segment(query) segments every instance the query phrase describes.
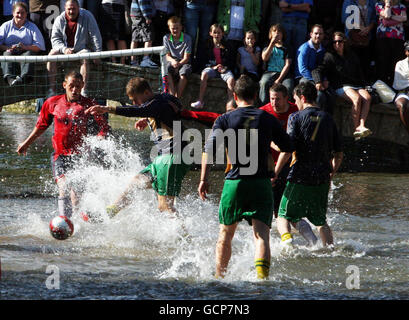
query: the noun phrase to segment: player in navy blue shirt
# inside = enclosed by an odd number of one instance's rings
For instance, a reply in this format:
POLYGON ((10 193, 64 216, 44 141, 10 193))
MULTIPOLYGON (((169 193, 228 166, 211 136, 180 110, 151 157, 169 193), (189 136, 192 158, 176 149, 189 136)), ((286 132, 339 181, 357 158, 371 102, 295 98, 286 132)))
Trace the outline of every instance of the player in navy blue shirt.
MULTIPOLYGON (((289 222, 297 223, 301 219, 305 217, 318 228, 323 245, 333 244, 332 232, 326 222, 326 214, 330 181, 342 162, 343 156, 341 140, 333 118, 327 113, 315 105, 317 91, 314 85, 308 82, 298 84, 294 91, 294 97, 299 111, 290 115, 288 122, 287 131, 295 147, 293 158, 286 188, 280 204, 279 215, 277 224, 283 243, 291 243, 292 239, 289 222)), ((280 172, 283 165, 290 159, 291 153, 281 153, 276 166, 276 176, 280 172)))
MULTIPOLYGON (((221 197, 219 209, 219 236, 216 251, 216 277, 223 277, 227 269, 231 254, 231 243, 238 224, 244 218, 253 228, 256 250, 255 257, 255 265, 258 279, 268 279, 271 256, 269 242, 273 208, 273 197, 271 179, 274 174, 272 166, 273 162, 270 148, 271 140, 283 151, 290 152, 294 150, 289 137, 285 132, 278 120, 266 112, 257 108, 254 104, 258 93, 258 85, 250 77, 242 75, 235 84, 233 95, 238 108, 217 118, 213 127, 212 133, 207 140, 202 160, 201 180, 198 189, 199 195, 202 200, 206 199, 208 190, 208 184, 207 180, 212 157, 220 144, 226 148, 229 163, 221 197)), ((223 154, 225 148, 221 148, 223 154)))

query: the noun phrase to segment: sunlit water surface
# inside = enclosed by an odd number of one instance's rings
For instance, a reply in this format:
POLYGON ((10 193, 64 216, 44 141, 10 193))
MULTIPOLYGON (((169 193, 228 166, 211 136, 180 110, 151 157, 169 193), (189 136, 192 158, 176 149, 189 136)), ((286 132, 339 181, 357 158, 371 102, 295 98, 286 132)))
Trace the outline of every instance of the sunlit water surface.
POLYGON ((254 246, 250 227, 244 221, 240 224, 233 242, 233 254, 225 280, 216 280, 213 275, 216 243, 218 230, 218 203, 223 181, 223 172, 213 170, 210 200, 202 203, 196 192, 199 176, 198 171, 191 171, 185 179, 181 195, 177 202, 178 218, 158 212, 156 198, 153 190, 135 190, 132 203, 112 220, 107 217, 104 210, 124 189, 133 176, 147 164, 151 144, 148 133, 114 128, 115 138, 104 140, 90 139, 88 148, 92 152, 105 154, 103 163, 84 160, 70 176, 72 183, 85 189, 80 208, 102 218, 102 222, 93 224, 82 221, 76 214, 72 218, 75 228, 74 236, 64 241, 57 241, 51 237, 48 226, 50 219, 57 215, 56 187, 51 175, 50 162, 52 128, 31 147, 26 157, 19 157, 15 152, 17 145, 29 135, 36 121, 36 115, 21 115, 2 112, 0 116, 0 248, 1 268, 0 299, 298 299, 408 299, 409 207, 409 174, 373 174, 339 173, 331 184, 328 221, 333 230, 335 241, 334 248, 307 247, 301 236, 295 234, 295 249, 288 253, 282 253, 279 238, 274 225, 271 232, 271 245, 272 257, 269 281, 258 281, 255 277, 253 257, 254 246), (57 269, 60 277, 59 289, 48 289, 47 282, 57 269), (349 271, 348 266, 353 266, 358 273, 349 271))

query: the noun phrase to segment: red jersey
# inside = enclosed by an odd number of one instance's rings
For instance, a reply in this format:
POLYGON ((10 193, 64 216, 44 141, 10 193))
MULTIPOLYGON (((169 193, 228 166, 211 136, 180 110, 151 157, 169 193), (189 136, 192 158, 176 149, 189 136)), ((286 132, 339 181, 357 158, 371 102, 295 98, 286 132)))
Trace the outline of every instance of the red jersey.
POLYGON ((79 148, 82 144, 84 138, 88 133, 89 127, 94 119, 99 128, 98 135, 105 136, 108 132, 110 128, 105 117, 100 115, 85 114, 84 111, 90 107, 97 104, 95 101, 81 96, 80 100, 76 102, 67 102, 65 94, 49 98, 44 103, 37 121, 36 126, 38 129, 45 130, 54 122, 54 132, 52 140, 54 151, 54 161, 60 155, 69 155, 77 153, 79 148))
MULTIPOLYGON (((259 108, 271 114, 276 118, 278 119, 285 131, 287 129, 287 125, 288 117, 293 113, 298 111, 296 104, 289 101, 288 100, 289 108, 286 113, 276 113, 271 105, 271 103, 269 103, 259 108)), ((275 163, 277 162, 279 154, 276 150, 272 149, 272 153, 275 163)))

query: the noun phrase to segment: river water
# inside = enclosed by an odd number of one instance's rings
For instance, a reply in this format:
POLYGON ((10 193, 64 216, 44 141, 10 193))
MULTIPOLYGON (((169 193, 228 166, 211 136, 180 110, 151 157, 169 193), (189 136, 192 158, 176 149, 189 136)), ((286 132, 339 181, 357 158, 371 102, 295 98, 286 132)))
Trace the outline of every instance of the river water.
POLYGON ((148 133, 130 130, 132 123, 119 124, 112 120, 115 138, 103 141, 91 140, 90 149, 97 148, 105 154, 105 164, 82 162, 71 176, 73 183, 80 183, 85 189, 80 208, 102 216, 102 223, 90 224, 73 215, 75 231, 72 237, 64 241, 52 239, 47 224, 57 213, 56 187, 52 179, 50 166, 51 140, 51 128, 32 145, 26 157, 19 157, 15 151, 18 144, 26 138, 34 126, 37 115, 8 113, 3 111, 0 115, 0 250, 1 268, 0 299, 196 299, 261 299, 265 300, 306 299, 409 299, 409 236, 409 178, 409 174, 359 173, 339 173, 331 184, 328 221, 333 230, 335 243, 334 248, 306 247, 302 237, 295 235, 295 249, 287 254, 281 251, 278 233, 272 227, 271 236, 272 257, 269 281, 256 281, 253 263, 254 246, 250 227, 244 222, 240 224, 233 242, 233 254, 225 280, 214 279, 214 251, 218 230, 217 208, 223 180, 222 171, 213 171, 210 200, 203 203, 196 194, 199 172, 192 170, 185 179, 181 195, 177 202, 179 219, 157 211, 155 194, 151 190, 135 191, 132 204, 111 221, 104 215, 104 207, 118 196, 132 176, 146 165, 151 145, 148 133))

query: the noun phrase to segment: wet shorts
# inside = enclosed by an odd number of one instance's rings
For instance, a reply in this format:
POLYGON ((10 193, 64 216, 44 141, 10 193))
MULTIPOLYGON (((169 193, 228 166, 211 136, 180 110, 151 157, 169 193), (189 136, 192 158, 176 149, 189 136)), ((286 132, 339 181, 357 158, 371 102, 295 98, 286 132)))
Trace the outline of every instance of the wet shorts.
POLYGON ((278 216, 286 219, 291 222, 295 223, 306 217, 314 226, 323 226, 326 222, 326 215, 328 203, 329 183, 325 183, 320 185, 314 186, 298 184, 287 182, 281 201, 278 216))
POLYGON ((51 159, 52 170, 54 179, 56 180, 62 177, 69 171, 73 169, 74 167, 75 162, 78 161, 79 157, 78 155, 66 156, 68 155, 59 155, 54 161, 54 154, 52 154, 51 159))
POLYGON ((267 178, 262 178, 258 179, 247 179, 225 180, 219 207, 219 223, 225 225, 231 225, 244 219, 251 225, 251 220, 256 219, 271 227, 273 206, 273 194, 271 180, 267 178))
POLYGON ((167 196, 178 196, 180 192, 181 188, 182 181, 187 172, 189 171, 191 166, 186 164, 181 161, 180 156, 175 156, 172 154, 167 154, 165 155, 161 155, 156 157, 153 162, 140 172, 142 174, 146 174, 150 175, 152 184, 152 188, 156 191, 158 195, 167 196))

